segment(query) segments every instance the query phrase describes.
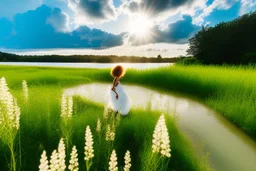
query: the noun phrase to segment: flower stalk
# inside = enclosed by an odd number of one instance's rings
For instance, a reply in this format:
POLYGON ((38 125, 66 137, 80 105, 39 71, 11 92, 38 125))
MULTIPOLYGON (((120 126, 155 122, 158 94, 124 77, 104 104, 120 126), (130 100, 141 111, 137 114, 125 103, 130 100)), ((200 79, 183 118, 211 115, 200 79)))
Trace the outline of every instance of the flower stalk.
POLYGON ((84 151, 85 156, 84 160, 86 161, 86 167, 87 171, 89 171, 91 166, 92 166, 93 162, 92 164, 92 160, 94 156, 93 142, 93 138, 90 127, 88 126, 86 127, 85 136, 85 148, 84 146, 85 153, 84 151))

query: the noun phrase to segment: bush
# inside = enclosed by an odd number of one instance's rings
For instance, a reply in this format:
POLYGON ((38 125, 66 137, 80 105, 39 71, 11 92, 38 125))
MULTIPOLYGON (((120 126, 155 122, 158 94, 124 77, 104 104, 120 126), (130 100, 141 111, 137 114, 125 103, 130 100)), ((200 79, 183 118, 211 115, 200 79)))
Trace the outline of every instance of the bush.
POLYGON ((241 59, 241 63, 244 64, 256 64, 256 53, 247 53, 244 55, 243 56, 241 59))
POLYGON ((180 61, 177 62, 177 64, 186 65, 197 65, 202 64, 202 61, 201 61, 194 57, 183 57, 185 58, 181 58, 180 61))

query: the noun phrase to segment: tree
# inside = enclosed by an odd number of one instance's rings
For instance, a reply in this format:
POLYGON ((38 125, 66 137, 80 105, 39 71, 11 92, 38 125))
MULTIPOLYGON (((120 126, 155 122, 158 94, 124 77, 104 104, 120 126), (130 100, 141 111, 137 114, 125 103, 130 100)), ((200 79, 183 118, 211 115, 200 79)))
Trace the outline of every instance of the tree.
POLYGON ((188 54, 193 56, 202 61, 206 64, 221 64, 225 63, 230 64, 237 64, 241 63, 242 58, 245 54, 250 53, 256 53, 256 41, 255 43, 256 37, 256 12, 246 14, 232 21, 228 22, 223 22, 218 24, 214 27, 210 27, 208 28, 204 27, 189 40, 189 45, 188 54))

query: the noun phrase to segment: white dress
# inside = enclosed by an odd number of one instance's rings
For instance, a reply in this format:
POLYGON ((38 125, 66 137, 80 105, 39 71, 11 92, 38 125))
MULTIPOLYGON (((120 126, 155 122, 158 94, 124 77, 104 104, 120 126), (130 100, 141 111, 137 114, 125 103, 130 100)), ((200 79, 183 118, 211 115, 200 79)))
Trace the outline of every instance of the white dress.
POLYGON ((118 99, 116 99, 116 95, 114 91, 110 90, 110 104, 111 108, 115 111, 113 112, 120 112, 120 114, 124 116, 128 114, 130 110, 131 106, 131 102, 128 96, 124 90, 120 83, 119 83, 115 88, 118 95, 118 99))

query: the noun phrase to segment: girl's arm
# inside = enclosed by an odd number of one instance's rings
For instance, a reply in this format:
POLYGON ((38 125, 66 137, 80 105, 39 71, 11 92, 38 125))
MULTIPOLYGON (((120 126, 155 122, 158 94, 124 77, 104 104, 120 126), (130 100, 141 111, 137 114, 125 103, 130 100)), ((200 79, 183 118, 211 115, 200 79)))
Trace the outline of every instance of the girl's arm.
POLYGON ((113 84, 111 89, 114 93, 115 91, 116 97, 117 100, 118 98, 118 93, 116 91, 115 87, 117 83, 118 80, 116 76, 113 82, 113 84))

